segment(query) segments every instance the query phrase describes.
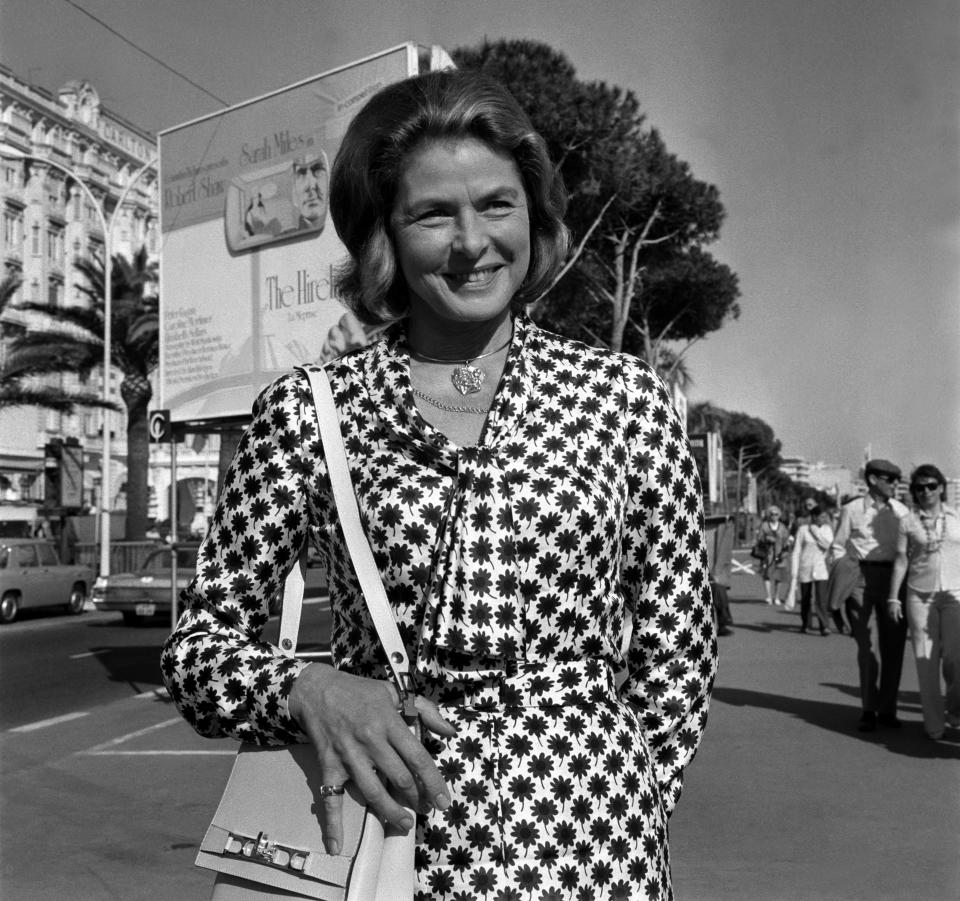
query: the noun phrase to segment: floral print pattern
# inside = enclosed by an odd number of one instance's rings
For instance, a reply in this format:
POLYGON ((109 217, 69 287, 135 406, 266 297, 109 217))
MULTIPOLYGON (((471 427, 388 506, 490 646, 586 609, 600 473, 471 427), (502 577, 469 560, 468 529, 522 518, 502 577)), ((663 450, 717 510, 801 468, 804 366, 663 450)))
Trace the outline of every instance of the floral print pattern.
MULTIPOLYGON (((416 667, 417 691, 433 698, 460 730, 454 739, 425 738, 454 796, 450 808, 419 817, 417 850, 418 898, 457 901, 671 898, 666 824, 704 729, 717 656, 705 551, 699 479, 680 423, 662 383, 641 361, 552 336, 521 315, 492 410, 476 447, 458 448, 419 414, 412 395, 401 323, 371 345, 328 364, 362 519, 402 634, 416 667)), ((291 685, 305 663, 286 659, 260 639, 271 600, 308 539, 327 564, 333 612, 332 655, 338 668, 383 678, 382 656, 337 524, 307 380, 293 372, 262 391, 231 467, 192 582, 183 595, 187 608, 163 652, 163 678, 183 715, 200 733, 271 744, 307 740, 286 706, 291 685)))

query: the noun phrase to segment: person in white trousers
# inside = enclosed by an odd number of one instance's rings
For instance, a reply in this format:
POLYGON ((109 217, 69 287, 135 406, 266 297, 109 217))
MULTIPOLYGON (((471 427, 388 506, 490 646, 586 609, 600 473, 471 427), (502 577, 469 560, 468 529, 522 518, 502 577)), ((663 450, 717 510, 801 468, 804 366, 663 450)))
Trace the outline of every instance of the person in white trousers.
POLYGON ((892 618, 902 619, 903 611, 898 595, 903 579, 907 580, 906 613, 916 663, 925 731, 930 738, 938 740, 944 736, 945 726, 960 727, 960 514, 944 503, 946 479, 938 468, 930 464, 918 466, 911 476, 910 489, 916 508, 900 522, 896 557, 891 583, 888 609, 892 618), (941 669, 946 692, 941 690, 941 669))

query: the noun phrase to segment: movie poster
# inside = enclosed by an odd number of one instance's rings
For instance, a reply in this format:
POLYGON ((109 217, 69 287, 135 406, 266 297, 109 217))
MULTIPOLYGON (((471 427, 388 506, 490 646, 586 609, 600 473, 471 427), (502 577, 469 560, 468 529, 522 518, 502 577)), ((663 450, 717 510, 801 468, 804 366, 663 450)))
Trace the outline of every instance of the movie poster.
POLYGON ((169 408, 174 422, 246 416, 258 391, 280 374, 299 364, 326 360, 368 339, 362 326, 340 303, 333 288, 333 270, 346 254, 330 220, 327 206, 330 167, 351 117, 369 96, 388 83, 449 62, 444 51, 407 44, 159 134, 162 249, 160 279, 161 329, 160 406, 169 408))

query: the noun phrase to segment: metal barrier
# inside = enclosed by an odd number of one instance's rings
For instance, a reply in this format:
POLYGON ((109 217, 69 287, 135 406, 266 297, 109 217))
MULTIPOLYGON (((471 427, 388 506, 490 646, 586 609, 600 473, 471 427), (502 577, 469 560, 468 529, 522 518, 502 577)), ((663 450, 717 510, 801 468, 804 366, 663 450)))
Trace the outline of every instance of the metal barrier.
MULTIPOLYGON (((112 541, 110 547, 110 572, 115 573, 137 571, 141 566, 150 552, 160 548, 170 547, 164 543, 153 539, 148 541, 112 541)), ((83 542, 76 545, 76 563, 90 566, 99 575, 99 544, 83 542)))

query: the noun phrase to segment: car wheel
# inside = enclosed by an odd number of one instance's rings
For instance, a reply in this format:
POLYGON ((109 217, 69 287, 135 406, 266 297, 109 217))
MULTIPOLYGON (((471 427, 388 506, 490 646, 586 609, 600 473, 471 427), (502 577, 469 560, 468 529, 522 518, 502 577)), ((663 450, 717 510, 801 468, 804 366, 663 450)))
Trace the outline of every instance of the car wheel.
POLYGON ((81 583, 77 583, 72 588, 69 599, 66 606, 68 614, 75 615, 82 613, 85 607, 86 599, 86 591, 85 586, 81 583))
POLYGON ((140 626, 143 622, 143 618, 133 611, 127 610, 122 612, 123 621, 125 626, 133 627, 140 626))
POLYGON ((15 621, 19 612, 19 596, 13 592, 7 592, 0 600, 0 622, 5 623, 11 623, 15 621))

